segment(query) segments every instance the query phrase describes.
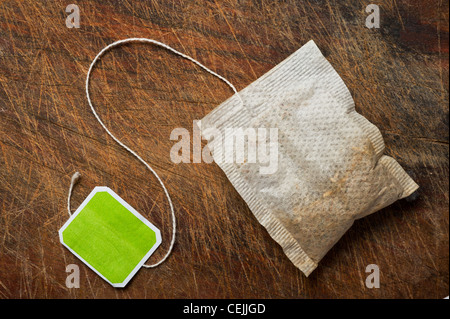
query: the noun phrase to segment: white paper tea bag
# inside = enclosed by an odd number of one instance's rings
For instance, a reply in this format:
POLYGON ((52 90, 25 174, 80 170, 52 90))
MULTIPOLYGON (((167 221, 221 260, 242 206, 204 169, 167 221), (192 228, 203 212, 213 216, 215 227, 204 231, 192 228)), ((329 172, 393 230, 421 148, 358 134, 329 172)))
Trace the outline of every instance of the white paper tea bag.
POLYGON ((366 119, 355 111, 354 102, 349 91, 341 78, 322 54, 314 42, 311 41, 239 93, 244 105, 234 96, 220 105, 201 121, 202 136, 207 140, 215 161, 221 168, 259 221, 279 244, 292 262, 307 276, 316 268, 318 263, 329 250, 351 226, 355 220, 373 213, 414 192, 418 187, 394 159, 383 155, 384 143, 379 130, 366 119), (235 146, 229 143, 222 149, 227 131, 253 129, 257 134, 247 134, 247 154, 242 162, 224 161, 224 152, 235 146), (256 150, 261 153, 277 150, 275 168, 262 173, 262 163, 249 160, 251 152, 256 150), (258 131, 270 128, 278 129, 275 141, 269 133, 260 135, 258 131))

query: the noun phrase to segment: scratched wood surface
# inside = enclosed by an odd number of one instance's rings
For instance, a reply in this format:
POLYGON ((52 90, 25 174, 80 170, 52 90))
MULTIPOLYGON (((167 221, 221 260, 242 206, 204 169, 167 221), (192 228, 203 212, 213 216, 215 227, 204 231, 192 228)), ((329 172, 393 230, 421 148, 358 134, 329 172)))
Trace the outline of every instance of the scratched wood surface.
POLYGON ((67 28, 65 22, 67 1, 4 1, 0 1, 0 298, 405 298, 443 298, 449 294, 449 201, 448 90, 449 59, 448 0, 334 1, 330 0, 244 1, 77 1, 80 11, 80 28, 67 28), (279 63, 309 40, 313 38, 349 87, 359 112, 380 128, 386 143, 386 153, 396 158, 421 187, 417 194, 357 222, 327 255, 309 279, 296 269, 256 219, 216 164, 173 164, 168 153, 175 142, 169 139, 172 130, 181 127, 192 131, 192 120, 199 120, 233 93, 225 84, 193 64, 157 47, 149 45, 127 45, 107 54, 93 71, 92 98, 104 122, 118 137, 135 150, 157 170, 171 193, 178 220, 178 238, 172 254, 158 269, 139 271, 126 289, 114 289, 84 265, 59 243, 57 231, 67 219, 66 198, 71 175, 78 170, 83 177, 73 196, 72 205, 75 209, 95 186, 104 185, 111 188, 162 230, 163 244, 149 261, 156 261, 167 249, 172 232, 168 204, 157 182, 147 170, 106 135, 89 110, 84 91, 84 81, 90 63, 100 49, 116 40, 128 37, 147 37, 161 41, 193 57, 227 78, 240 90, 279 63), (381 29, 365 28, 366 7, 370 2, 381 6, 381 29), (381 289, 367 289, 365 267, 377 263, 381 273, 381 289), (80 289, 66 289, 66 267, 70 264, 80 265, 80 289))

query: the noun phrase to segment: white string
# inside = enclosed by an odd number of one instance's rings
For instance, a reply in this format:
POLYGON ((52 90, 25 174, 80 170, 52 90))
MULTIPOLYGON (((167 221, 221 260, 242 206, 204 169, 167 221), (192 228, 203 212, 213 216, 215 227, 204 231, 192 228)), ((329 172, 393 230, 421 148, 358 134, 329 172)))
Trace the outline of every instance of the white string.
MULTIPOLYGON (((206 67, 196 60, 178 51, 163 43, 151 39, 143 38, 127 38, 129 39, 120 40, 108 45, 99 52, 92 62, 89 68, 86 79, 86 94, 88 102, 92 112, 97 120, 110 137, 147 167, 156 178, 164 191, 168 201, 172 218, 172 237, 169 249, 164 257, 157 263, 150 265, 144 264, 143 267, 150 268, 156 267, 165 261, 172 251, 176 236, 176 219, 171 198, 164 184, 157 173, 153 169, 152 167, 137 154, 113 135, 104 124, 96 112, 91 101, 89 91, 89 85, 90 77, 93 67, 105 52, 114 47, 127 43, 135 42, 155 44, 168 50, 194 63, 209 73, 217 77, 228 85, 232 89, 243 105, 243 102, 236 89, 228 80, 206 67)), ((73 188, 80 176, 80 175, 77 171, 72 177, 68 198, 68 210, 70 216, 71 214, 70 201, 73 188)))

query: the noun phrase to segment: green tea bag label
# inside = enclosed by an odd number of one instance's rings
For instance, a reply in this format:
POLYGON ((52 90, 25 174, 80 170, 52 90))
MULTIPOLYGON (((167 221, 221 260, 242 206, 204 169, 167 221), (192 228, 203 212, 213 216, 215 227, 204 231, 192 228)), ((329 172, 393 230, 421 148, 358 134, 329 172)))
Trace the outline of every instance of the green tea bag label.
POLYGON ((83 262, 114 287, 124 287, 131 279, 161 243, 160 231, 146 219, 108 187, 95 187, 94 189, 59 231, 60 241, 66 247, 83 262))

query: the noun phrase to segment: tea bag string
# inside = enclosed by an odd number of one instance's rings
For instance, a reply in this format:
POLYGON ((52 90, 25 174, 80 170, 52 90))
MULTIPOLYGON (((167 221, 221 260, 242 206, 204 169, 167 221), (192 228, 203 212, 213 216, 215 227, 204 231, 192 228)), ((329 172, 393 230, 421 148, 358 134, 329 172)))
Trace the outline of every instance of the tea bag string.
MULTIPOLYGON (((136 153, 113 135, 105 125, 95 110, 91 101, 89 91, 89 85, 91 73, 97 61, 109 50, 120 45, 133 42, 154 44, 164 48, 194 63, 209 73, 215 76, 227 84, 232 89, 243 106, 243 102, 235 87, 226 79, 208 68, 196 60, 180 52, 165 44, 152 39, 144 38, 127 38, 129 39, 120 40, 110 44, 101 50, 93 60, 90 66, 87 74, 85 87, 87 100, 91 110, 97 120, 110 137, 123 148, 136 158, 149 169, 151 173, 155 176, 162 188, 168 201, 171 213, 172 221, 172 237, 169 248, 165 256, 158 262, 150 265, 144 264, 143 267, 150 268, 156 267, 165 261, 172 251, 176 237, 176 218, 172 201, 168 191, 160 177, 152 167, 136 153)), ((71 196, 73 191, 73 188, 81 176, 79 172, 76 172, 72 177, 68 195, 68 212, 70 216, 72 215, 70 205, 71 196)))

